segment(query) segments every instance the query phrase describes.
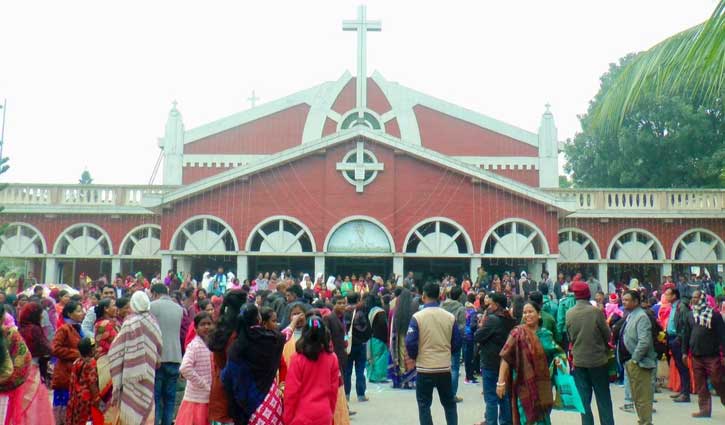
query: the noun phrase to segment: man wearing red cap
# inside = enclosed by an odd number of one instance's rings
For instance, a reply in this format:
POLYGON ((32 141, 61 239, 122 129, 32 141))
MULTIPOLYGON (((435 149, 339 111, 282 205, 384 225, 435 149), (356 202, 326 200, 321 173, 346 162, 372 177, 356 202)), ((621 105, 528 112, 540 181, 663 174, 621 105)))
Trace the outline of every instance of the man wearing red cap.
POLYGON ((585 408, 585 412, 582 416, 582 424, 595 424, 591 408, 592 391, 596 397, 601 425, 614 425, 611 396, 609 388, 608 364, 608 344, 610 332, 602 312, 589 302, 591 295, 589 285, 583 282, 575 282, 570 288, 577 302, 566 314, 566 327, 569 340, 572 345, 573 362, 575 366, 573 373, 576 385, 585 408))

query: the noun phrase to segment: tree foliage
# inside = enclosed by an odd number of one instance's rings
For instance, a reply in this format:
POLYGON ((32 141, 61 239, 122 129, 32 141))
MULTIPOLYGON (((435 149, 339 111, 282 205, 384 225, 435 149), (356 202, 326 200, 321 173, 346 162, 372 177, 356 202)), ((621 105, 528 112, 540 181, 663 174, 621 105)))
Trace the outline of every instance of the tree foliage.
POLYGON ((611 64, 609 71, 602 76, 600 90, 590 104, 587 114, 580 116, 582 130, 565 147, 567 162, 565 170, 573 175, 574 185, 581 187, 641 187, 645 188, 690 187, 725 187, 723 172, 725 168, 725 124, 721 99, 717 99, 708 105, 699 104, 697 97, 687 92, 674 96, 668 96, 655 93, 641 94, 638 101, 624 117, 617 131, 598 125, 595 112, 600 110, 601 104, 631 63, 637 62, 639 55, 627 55, 617 64, 611 64))
POLYGON ((676 34, 649 49, 630 62, 612 83, 610 89, 590 113, 593 125, 600 126, 606 131, 616 132, 630 113, 635 110, 642 97, 653 96, 680 96, 697 103, 708 105, 723 100, 725 91, 725 0, 719 0, 710 18, 703 23, 676 34))

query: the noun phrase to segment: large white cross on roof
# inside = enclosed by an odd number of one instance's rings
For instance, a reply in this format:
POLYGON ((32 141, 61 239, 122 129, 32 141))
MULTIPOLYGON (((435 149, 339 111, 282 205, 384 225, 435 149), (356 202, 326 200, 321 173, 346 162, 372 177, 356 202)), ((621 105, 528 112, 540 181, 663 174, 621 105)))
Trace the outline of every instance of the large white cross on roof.
POLYGON ((369 31, 381 31, 381 20, 368 21, 366 18, 366 6, 361 4, 358 8, 358 15, 356 20, 347 20, 343 21, 343 31, 357 31, 357 74, 356 105, 358 112, 358 120, 362 121, 364 118, 364 111, 366 107, 366 84, 367 80, 366 63, 366 33, 369 31))

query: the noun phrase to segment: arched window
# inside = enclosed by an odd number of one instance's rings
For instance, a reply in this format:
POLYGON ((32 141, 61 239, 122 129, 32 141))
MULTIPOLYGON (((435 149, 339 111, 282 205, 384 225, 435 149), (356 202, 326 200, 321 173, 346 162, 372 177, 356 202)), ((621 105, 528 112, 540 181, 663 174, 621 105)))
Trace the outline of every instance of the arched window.
POLYGON ((176 251, 190 252, 202 254, 230 252, 237 251, 237 241, 231 227, 218 218, 210 216, 199 216, 188 220, 177 230, 172 240, 172 249, 176 251))
POLYGON ((129 232, 122 243, 120 253, 122 255, 143 258, 150 258, 157 257, 159 253, 161 245, 160 237, 161 233, 160 227, 156 225, 144 225, 136 228, 129 232))
POLYGON ((484 239, 483 247, 482 249, 484 256, 499 257, 532 257, 544 255, 549 253, 548 245, 542 232, 532 223, 519 219, 514 219, 501 222, 494 226, 493 230, 490 230, 484 239))
POLYGON ((461 226, 450 220, 442 218, 438 218, 428 220, 416 226, 412 232, 407 236, 405 247, 405 253, 432 257, 465 255, 471 253, 471 244, 470 239, 461 226))
POLYGON ((0 256, 7 257, 23 257, 37 255, 41 255, 46 253, 46 246, 45 241, 40 231, 31 225, 24 223, 11 223, 0 237, 0 256))
POLYGON ((693 263, 723 262, 725 259, 725 245, 721 239, 711 231, 704 229, 694 229, 686 232, 677 239, 674 244, 672 257, 674 260, 693 263))
POLYGON ((312 253, 315 249, 313 240, 309 230, 301 223, 291 218, 283 217, 274 217, 257 226, 252 232, 248 241, 247 250, 252 252, 286 254, 312 253))
POLYGON ((78 224, 70 227, 61 234, 55 244, 54 251, 55 254, 73 257, 84 257, 107 256, 112 254, 110 238, 106 232, 101 228, 92 224, 78 224))
POLYGON ((643 262, 660 260, 664 260, 664 252, 661 244, 653 234, 641 229, 629 229, 619 233, 614 237, 609 249, 609 259, 614 260, 630 262, 643 262))
POLYGON ((598 260, 600 257, 600 251, 592 237, 586 233, 578 229, 572 228, 564 228, 559 231, 559 249, 560 257, 559 261, 565 263, 577 263, 598 260))
POLYGON ((336 225, 331 232, 327 239, 326 245, 326 252, 335 253, 370 254, 389 253, 393 253, 393 244, 392 237, 382 224, 367 218, 355 217, 336 225))

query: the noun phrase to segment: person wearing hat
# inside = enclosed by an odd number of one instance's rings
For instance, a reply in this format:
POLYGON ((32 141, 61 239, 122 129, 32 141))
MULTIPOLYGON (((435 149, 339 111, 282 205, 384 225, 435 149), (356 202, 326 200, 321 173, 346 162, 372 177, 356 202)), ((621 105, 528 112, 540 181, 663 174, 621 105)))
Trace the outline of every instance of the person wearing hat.
POLYGON ((503 398, 499 398, 496 393, 498 376, 501 358, 499 354, 516 322, 507 309, 507 301, 506 296, 500 293, 492 293, 489 297, 490 302, 485 314, 479 319, 478 328, 474 335, 474 341, 478 343, 481 363, 484 399, 486 404, 484 424, 511 423, 511 407, 510 396, 507 392, 503 398))
POLYGON ((572 345, 573 362, 576 366, 573 372, 574 379, 585 409, 582 415, 582 424, 594 424, 591 406, 592 392, 595 396, 601 425, 614 425, 611 396, 609 388, 608 361, 608 343, 610 335, 610 330, 601 311, 589 302, 591 294, 589 285, 582 282, 575 282, 571 289, 576 300, 575 305, 566 312, 566 328, 569 341, 572 345))

